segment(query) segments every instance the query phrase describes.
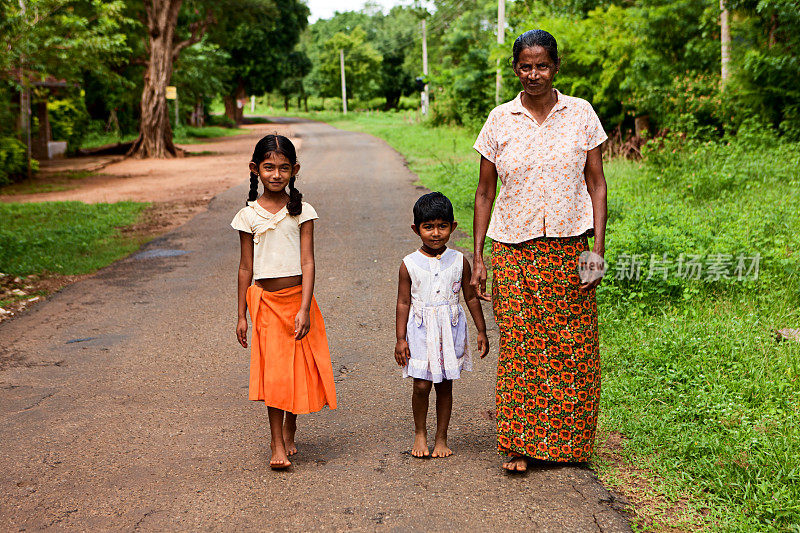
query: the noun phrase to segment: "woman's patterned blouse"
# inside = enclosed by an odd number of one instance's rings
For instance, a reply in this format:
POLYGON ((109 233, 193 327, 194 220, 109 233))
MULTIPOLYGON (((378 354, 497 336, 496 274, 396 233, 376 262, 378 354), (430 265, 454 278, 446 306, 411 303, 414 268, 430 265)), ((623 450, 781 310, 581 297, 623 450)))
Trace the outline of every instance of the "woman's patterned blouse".
POLYGON ((501 185, 494 207, 487 235, 494 240, 507 243, 518 243, 539 237, 567 237, 593 231, 593 211, 584 176, 584 169, 588 151, 600 145, 607 137, 596 113, 588 102, 579 98, 567 96, 556 91, 558 101, 540 126, 521 102, 521 92, 515 99, 492 110, 473 147, 484 157, 495 164, 501 185))

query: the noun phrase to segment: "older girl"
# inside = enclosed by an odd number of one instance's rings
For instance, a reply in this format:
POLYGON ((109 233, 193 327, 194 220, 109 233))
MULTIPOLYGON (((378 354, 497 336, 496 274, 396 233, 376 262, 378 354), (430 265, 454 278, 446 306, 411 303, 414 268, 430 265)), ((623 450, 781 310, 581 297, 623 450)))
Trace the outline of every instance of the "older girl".
POLYGON ((238 319, 236 334, 241 346, 247 347, 247 308, 253 325, 249 393, 250 400, 263 401, 267 405, 271 432, 271 468, 280 470, 291 465, 288 457, 296 453, 295 438, 297 414, 319 411, 323 406, 336 407, 332 367, 323 320, 313 295, 315 276, 313 221, 318 218, 313 207, 304 202, 294 183, 300 166, 297 162, 295 147, 287 137, 268 134, 257 143, 249 166, 251 184, 247 205, 237 213, 230 226, 239 231, 241 251, 238 279, 238 319), (264 193, 258 196, 258 181, 264 185, 264 193))

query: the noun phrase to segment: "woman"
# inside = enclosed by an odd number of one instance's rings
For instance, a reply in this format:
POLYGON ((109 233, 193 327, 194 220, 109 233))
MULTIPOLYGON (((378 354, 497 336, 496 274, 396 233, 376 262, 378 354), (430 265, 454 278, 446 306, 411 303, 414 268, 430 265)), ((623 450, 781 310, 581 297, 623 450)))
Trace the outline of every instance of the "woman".
POLYGON ((600 377, 595 289, 601 278, 582 283, 577 269, 581 253, 589 250, 588 237, 595 236, 592 251, 602 257, 605 248, 606 190, 600 146, 607 137, 589 102, 562 94, 552 86, 560 65, 555 38, 541 29, 522 33, 514 42, 512 66, 524 89, 515 99, 492 110, 473 147, 481 154, 479 181, 475 198, 474 225, 474 263, 471 283, 481 298, 492 302, 500 333, 500 352, 496 387, 498 451, 511 457, 502 467, 511 472, 525 472, 529 458, 554 461, 587 461, 593 449, 600 393, 600 377), (482 254, 486 236, 492 238, 492 299, 485 294, 487 273, 482 254), (502 185, 492 212, 498 177, 502 185))

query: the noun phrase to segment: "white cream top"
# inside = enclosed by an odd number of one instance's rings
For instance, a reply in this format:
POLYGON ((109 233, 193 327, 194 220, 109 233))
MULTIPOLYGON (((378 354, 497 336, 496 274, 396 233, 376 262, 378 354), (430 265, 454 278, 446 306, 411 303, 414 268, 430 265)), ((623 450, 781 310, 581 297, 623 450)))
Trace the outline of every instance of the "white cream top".
POLYGON ((300 225, 307 221, 317 219, 318 215, 313 207, 303 201, 301 215, 295 216, 289 215, 286 207, 273 214, 259 205, 256 201, 252 201, 239 211, 232 220, 231 225, 234 229, 253 234, 254 249, 253 266, 253 279, 274 278, 301 275, 300 244, 300 225))

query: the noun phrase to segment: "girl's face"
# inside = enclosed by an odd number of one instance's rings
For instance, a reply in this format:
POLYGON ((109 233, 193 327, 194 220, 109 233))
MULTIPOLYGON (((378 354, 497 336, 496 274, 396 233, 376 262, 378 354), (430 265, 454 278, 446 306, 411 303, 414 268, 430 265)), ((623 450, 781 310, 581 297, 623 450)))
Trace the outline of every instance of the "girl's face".
POLYGON ((525 92, 531 96, 540 96, 551 91, 555 76, 560 66, 551 59, 546 49, 537 45, 537 46, 526 48, 521 51, 517 62, 514 68, 514 72, 519 79, 525 92))
POLYGON ((412 229, 421 239, 423 244, 430 250, 438 250, 445 246, 449 240, 450 236, 457 226, 455 221, 452 222, 440 219, 436 219, 423 222, 418 225, 412 225, 412 229))
POLYGON ((292 165, 285 155, 271 151, 267 156, 257 167, 252 161, 250 164, 250 170, 256 173, 259 177, 266 191, 275 193, 282 191, 288 186, 290 179, 298 173, 300 168, 299 164, 292 165))

